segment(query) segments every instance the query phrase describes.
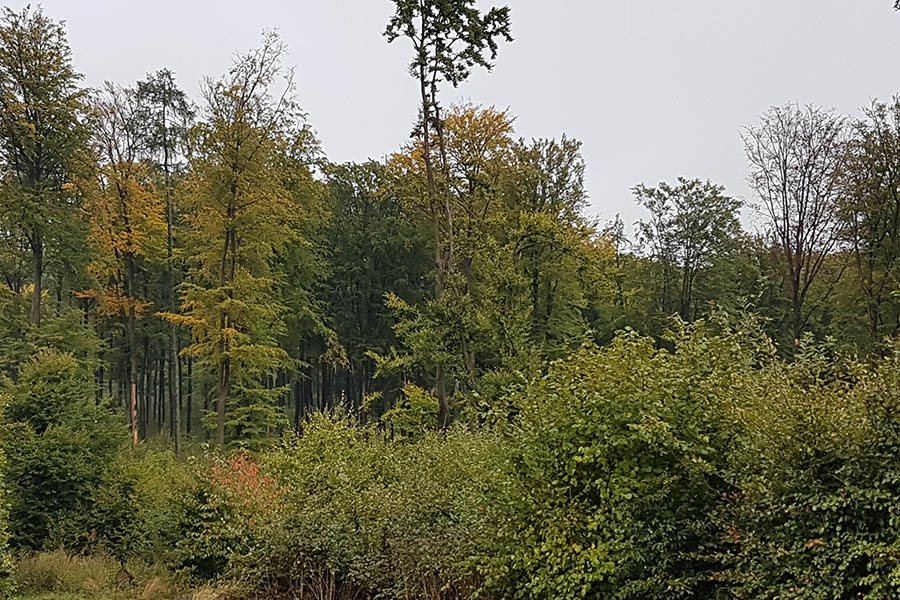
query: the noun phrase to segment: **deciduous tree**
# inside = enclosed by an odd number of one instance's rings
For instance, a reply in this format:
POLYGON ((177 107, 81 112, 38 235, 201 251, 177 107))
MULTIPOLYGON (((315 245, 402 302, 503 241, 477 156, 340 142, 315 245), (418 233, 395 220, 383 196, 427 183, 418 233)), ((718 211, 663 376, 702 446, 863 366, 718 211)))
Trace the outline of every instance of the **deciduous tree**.
POLYGON ((17 12, 4 7, 0 16, 0 164, 4 173, 0 195, 0 212, 15 215, 15 235, 31 253, 31 282, 33 286, 31 317, 33 324, 40 325, 44 274, 47 261, 59 248, 66 249, 66 236, 72 233, 71 224, 77 217, 77 199, 69 185, 86 148, 88 133, 82 121, 85 93, 79 86, 81 75, 74 70, 63 24, 49 19, 40 9, 17 12))
POLYGON ((265 387, 264 376, 283 363, 288 355, 277 343, 282 330, 283 305, 279 301, 278 282, 273 279, 272 259, 292 238, 298 208, 285 182, 283 157, 303 117, 293 97, 294 87, 292 72, 283 73, 281 62, 286 49, 275 34, 266 34, 261 47, 237 58, 229 73, 220 79, 207 81, 204 90, 205 118, 195 131, 195 150, 184 196, 188 226, 188 253, 193 266, 189 282, 183 288, 181 314, 168 313, 163 316, 191 329, 193 343, 184 351, 216 374, 216 442, 224 447, 226 421, 230 422, 234 436, 253 437, 279 422, 275 401, 284 391, 265 387), (283 75, 283 90, 275 89, 283 75), (232 402, 230 417, 225 413, 232 402))
POLYGON ((751 170, 749 182, 762 203, 763 211, 787 271, 788 293, 791 304, 790 329, 795 340, 799 340, 811 316, 830 294, 833 284, 813 302, 809 302, 811 288, 824 269, 829 254, 838 246, 840 229, 837 215, 840 176, 845 162, 845 120, 833 112, 812 106, 787 105, 772 108, 763 116, 759 124, 745 129, 742 135, 751 170))

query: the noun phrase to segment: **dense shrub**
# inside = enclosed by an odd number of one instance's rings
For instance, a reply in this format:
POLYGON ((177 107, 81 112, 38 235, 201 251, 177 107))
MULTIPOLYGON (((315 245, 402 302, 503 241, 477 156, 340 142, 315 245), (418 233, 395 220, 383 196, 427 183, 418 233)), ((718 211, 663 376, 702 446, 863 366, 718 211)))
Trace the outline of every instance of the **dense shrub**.
POLYGON ((896 505, 900 494, 900 358, 895 354, 875 368, 813 348, 806 348, 793 364, 774 364, 757 378, 747 378, 739 391, 743 402, 728 417, 739 429, 728 472, 737 492, 730 495, 722 510, 730 553, 726 554, 727 580, 735 598, 891 598, 900 595, 900 514, 896 505))
POLYGON ((84 515, 90 511, 92 493, 102 481, 115 452, 123 440, 123 428, 109 411, 97 406, 89 375, 81 362, 70 354, 45 349, 23 365, 16 383, 6 383, 4 393, 9 399, 5 410, 7 422, 2 431, 3 443, 7 453, 6 480, 11 489, 10 525, 13 543, 18 547, 33 549, 60 543, 77 546, 86 542, 92 534, 79 526, 84 515))
POLYGON ((364 597, 408 598, 464 597, 478 585, 473 559, 487 551, 492 530, 489 520, 488 498, 502 496, 499 439, 492 434, 453 432, 445 435, 429 434, 416 442, 392 443, 376 430, 349 426, 345 419, 318 416, 305 429, 303 436, 287 440, 282 447, 263 456, 260 463, 243 453, 216 462, 194 484, 185 516, 186 532, 179 544, 179 565, 198 577, 210 577, 224 574, 258 590, 319 594, 327 590, 364 597))
MULTIPOLYGON (((8 496, 6 488, 5 478, 1 475, 5 472, 6 465, 3 444, 0 444, 0 598, 6 597, 12 590, 12 563, 8 546, 9 539, 8 520, 8 496)), ((0 395, 0 425, 2 425, 3 409, 3 403, 4 399, 0 395)))
POLYGON ((739 335, 718 337, 683 331, 673 352, 657 349, 652 340, 626 333, 606 348, 587 347, 552 366, 547 375, 526 386, 517 395, 522 412, 508 439, 514 454, 516 486, 498 520, 500 527, 496 552, 483 568, 493 588, 514 598, 653 598, 708 597, 710 573, 716 568, 708 556, 716 549, 717 529, 712 517, 724 487, 716 465, 725 443, 716 423, 720 392, 734 374, 749 368, 764 347, 748 354, 739 335))

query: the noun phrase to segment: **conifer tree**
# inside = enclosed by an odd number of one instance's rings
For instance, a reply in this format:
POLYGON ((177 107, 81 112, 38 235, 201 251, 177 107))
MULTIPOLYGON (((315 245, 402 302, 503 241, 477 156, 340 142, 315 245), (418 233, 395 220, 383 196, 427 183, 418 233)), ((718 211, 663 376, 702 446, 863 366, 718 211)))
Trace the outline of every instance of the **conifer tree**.
MULTIPOLYGON (((137 93, 143 115, 143 125, 147 139, 147 152, 162 176, 161 186, 165 197, 167 246, 166 310, 174 312, 176 308, 175 225, 176 217, 173 193, 173 178, 182 167, 181 157, 187 140, 187 134, 194 117, 194 109, 184 92, 176 86, 173 73, 165 68, 138 83, 137 93)), ((177 328, 175 322, 170 322, 169 338, 168 389, 170 400, 170 421, 175 442, 176 455, 180 458, 182 453, 181 390, 177 328)))

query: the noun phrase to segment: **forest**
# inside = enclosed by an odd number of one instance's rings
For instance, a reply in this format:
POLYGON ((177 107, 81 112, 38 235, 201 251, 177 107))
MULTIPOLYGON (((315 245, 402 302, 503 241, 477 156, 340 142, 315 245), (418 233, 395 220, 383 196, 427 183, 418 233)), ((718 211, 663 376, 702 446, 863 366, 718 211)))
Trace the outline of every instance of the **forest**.
POLYGON ((287 41, 268 31, 224 73, 206 78, 199 98, 189 98, 166 67, 138 80, 88 88, 75 68, 64 24, 38 7, 0 12, 0 598, 56 600, 109 599, 493 600, 592 599, 887 599, 900 597, 900 99, 871 101, 852 116, 821 106, 779 102, 740 130, 753 198, 738 199, 713 180, 685 177, 631 188, 646 217, 634 224, 592 216, 580 141, 564 132, 552 140, 519 137, 511 110, 454 101, 454 90, 477 71, 490 71, 513 38, 513 12, 507 7, 482 8, 473 0, 392 0, 392 17, 371 26, 408 53, 418 108, 407 143, 361 165, 329 162, 298 96, 295 72, 286 61, 287 41), (763 226, 747 227, 746 211, 753 211, 763 226))

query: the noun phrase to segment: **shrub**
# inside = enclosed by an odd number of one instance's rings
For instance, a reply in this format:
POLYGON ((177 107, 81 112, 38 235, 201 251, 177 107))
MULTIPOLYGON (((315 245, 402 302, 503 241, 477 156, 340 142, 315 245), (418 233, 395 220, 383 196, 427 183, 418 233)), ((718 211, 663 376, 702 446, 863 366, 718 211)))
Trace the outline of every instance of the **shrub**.
MULTIPOLYGON (((9 539, 8 520, 8 499, 4 477, 2 475, 6 472, 5 465, 6 467, 3 445, 0 443, 0 597, 5 597, 12 592, 12 563, 8 546, 9 539)), ((0 395, 0 424, 2 424, 3 406, 3 399, 0 395)))
POLYGON ((720 496, 728 487, 719 474, 728 438, 718 418, 732 381, 772 357, 771 349, 753 327, 712 335, 704 323, 689 328, 680 327, 670 338, 675 351, 659 350, 653 340, 625 332, 604 349, 588 346, 566 359, 553 364, 545 377, 536 379, 515 394, 521 412, 508 434, 515 488, 498 506, 496 552, 481 566, 492 590, 517 598, 646 598, 711 597, 719 564, 714 557, 720 537, 715 516, 720 496))
MULTIPOLYGON (((478 586, 473 558, 489 550, 488 496, 501 497, 498 438, 492 434, 455 431, 447 434, 429 433, 415 442, 392 443, 375 429, 351 427, 342 417, 330 418, 320 414, 305 429, 303 437, 288 440, 281 448, 262 456, 262 469, 274 479, 253 471, 245 483, 231 482, 226 486, 244 500, 228 495, 229 512, 218 511, 226 520, 215 529, 217 542, 233 549, 225 572, 255 589, 314 595, 330 589, 343 593, 390 598, 428 597, 462 598, 478 586)), ((219 546, 222 561, 228 554, 219 546)))
POLYGON ((90 534, 78 526, 83 517, 90 509, 93 490, 99 485, 114 453, 124 439, 122 427, 110 412, 96 405, 88 374, 80 361, 70 354, 45 350, 23 365, 16 383, 6 385, 5 392, 9 399, 6 411, 7 422, 2 433, 7 455, 6 477, 11 489, 10 525, 13 543, 18 547, 36 549, 52 543, 83 544, 90 534))
POLYGON ((738 492, 731 494, 721 512, 729 546, 724 558, 727 579, 736 598, 778 597, 788 599, 827 598, 891 598, 900 595, 900 556, 897 551, 900 523, 896 500, 900 495, 900 357, 895 354, 874 367, 806 345, 795 363, 774 365, 756 378, 748 378, 740 390, 745 403, 730 415, 738 430, 728 475, 738 492))

